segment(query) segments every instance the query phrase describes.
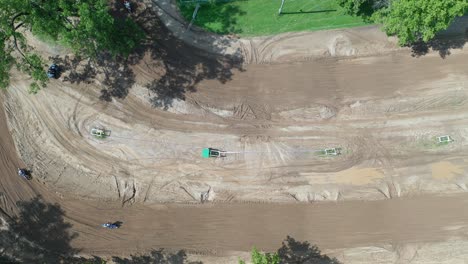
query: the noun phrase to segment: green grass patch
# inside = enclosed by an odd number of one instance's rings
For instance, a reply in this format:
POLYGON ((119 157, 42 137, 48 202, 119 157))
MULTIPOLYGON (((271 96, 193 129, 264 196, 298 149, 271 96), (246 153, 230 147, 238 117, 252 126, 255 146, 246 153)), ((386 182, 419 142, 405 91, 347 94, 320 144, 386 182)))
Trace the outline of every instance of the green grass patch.
POLYGON ((430 139, 432 140, 421 140, 419 143, 421 147, 428 149, 432 149, 449 145, 451 143, 452 143, 451 141, 447 142, 439 142, 437 138, 438 137, 434 137, 430 139))
POLYGON ((320 151, 316 151, 315 154, 319 156, 326 156, 326 154, 325 150, 318 150, 320 151))
MULTIPOLYGON (((323 29, 344 28, 365 25, 366 23, 360 18, 351 16, 344 14, 343 10, 338 6, 335 0, 286 0, 285 4, 283 8, 282 15, 277 15, 282 0, 245 0, 243 1, 223 2, 202 4, 194 23, 194 24, 212 32, 220 34, 236 34, 240 36, 249 36, 268 35, 286 32, 319 30, 323 29)), ((191 4, 183 4, 179 1, 179 7, 182 15, 189 21, 191 20, 195 5, 191 4)))
POLYGON ((107 138, 109 136, 107 135, 95 135, 94 137, 97 139, 101 139, 102 140, 107 138))

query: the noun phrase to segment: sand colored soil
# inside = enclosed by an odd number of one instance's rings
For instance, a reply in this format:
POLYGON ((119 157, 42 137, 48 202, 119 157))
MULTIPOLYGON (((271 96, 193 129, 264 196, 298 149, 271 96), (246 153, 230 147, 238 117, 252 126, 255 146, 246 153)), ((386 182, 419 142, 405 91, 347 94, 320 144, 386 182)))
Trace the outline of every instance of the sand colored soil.
MULTIPOLYGON (((60 204, 79 236, 71 242, 85 254, 124 255, 161 247, 187 250, 208 262, 232 261, 232 257, 248 250, 254 245, 265 250, 276 250, 287 235, 315 243, 327 252, 349 263, 362 263, 361 255, 369 261, 377 255, 382 257, 382 263, 423 263, 443 248, 452 256, 466 256, 466 251, 455 248, 451 241, 455 239, 462 245, 468 231, 466 210, 467 158, 463 150, 468 146, 466 119, 468 115, 466 62, 468 53, 462 49, 443 59, 436 53, 416 58, 406 49, 395 48, 394 40, 385 38, 374 28, 290 35, 284 38, 252 39, 250 48, 240 45, 236 56, 220 57, 219 52, 207 53, 205 49, 192 47, 161 28, 165 34, 158 42, 159 56, 145 52, 131 66, 134 82, 124 96, 117 94, 114 86, 107 101, 102 98, 105 79, 98 74, 92 81, 69 81, 73 77, 67 72, 35 96, 27 94, 28 79, 15 72, 10 89, 2 95, 6 118, 2 114, 0 122, 1 209, 5 215, 17 213, 15 202, 41 195, 47 201, 60 204), (200 152, 208 146, 232 152, 222 159, 203 159, 200 152), (16 176, 15 168, 24 166, 33 169, 34 180, 27 182, 16 176), (111 233, 98 225, 111 219, 124 221, 124 227, 111 233), (89 133, 96 127, 107 129, 111 136, 98 140, 89 133), (447 145, 437 145, 436 136, 450 135, 455 141, 447 145), (339 147, 342 155, 325 157, 320 150, 339 147), (284 48, 285 43, 299 43, 313 48, 307 50, 284 48), (336 44, 324 48, 316 36, 321 36, 336 44), (348 41, 351 36, 362 41, 348 41)), ((37 46, 44 56, 64 55, 62 50, 47 48, 38 41, 37 46)), ((114 75, 116 87, 130 79, 114 75)), ((237 44, 221 49, 226 53, 237 44)))

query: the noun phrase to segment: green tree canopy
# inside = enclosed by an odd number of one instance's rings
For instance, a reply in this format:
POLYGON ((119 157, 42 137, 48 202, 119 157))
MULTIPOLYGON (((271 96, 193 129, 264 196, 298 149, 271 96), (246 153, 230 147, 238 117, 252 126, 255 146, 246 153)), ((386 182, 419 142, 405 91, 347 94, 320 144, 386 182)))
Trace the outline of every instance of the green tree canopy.
POLYGON ((108 52, 114 56, 120 55, 127 56, 138 44, 143 37, 143 31, 132 21, 128 19, 115 19, 109 12, 108 1, 104 0, 0 0, 0 87, 5 88, 9 83, 9 69, 14 65, 24 72, 28 73, 33 78, 32 91, 36 91, 40 86, 44 86, 47 79, 44 66, 45 62, 34 52, 34 48, 28 45, 27 39, 24 35, 24 29, 28 30, 34 34, 64 45, 72 49, 78 56, 95 58, 99 52, 108 52))
MULTIPOLYGON (((279 264, 280 260, 279 256, 276 252, 275 254, 265 253, 260 252, 254 247, 251 252, 252 263, 255 264, 279 264)), ((245 264, 245 261, 241 260, 239 260, 239 264, 245 264)))
POLYGON ((456 17, 461 16, 468 12, 468 0, 395 0, 391 1, 387 0, 337 0, 339 5, 343 7, 347 13, 367 18, 368 20, 382 24, 384 29, 388 35, 394 35, 398 37, 400 45, 410 44, 421 40, 426 42, 435 37, 436 33, 447 28, 453 21, 456 17))
POLYGON ((447 29, 456 17, 464 15, 468 10, 468 1, 464 0, 398 0, 392 2, 391 6, 380 10, 375 15, 376 21, 382 23, 385 31, 390 35, 394 35, 398 36, 401 45, 413 43, 419 40, 426 42, 434 38, 437 32, 447 29))
POLYGON ((338 4, 342 7, 343 7, 346 13, 353 15, 360 16, 366 19, 369 19, 370 17, 375 11, 388 6, 390 0, 337 0, 338 4))

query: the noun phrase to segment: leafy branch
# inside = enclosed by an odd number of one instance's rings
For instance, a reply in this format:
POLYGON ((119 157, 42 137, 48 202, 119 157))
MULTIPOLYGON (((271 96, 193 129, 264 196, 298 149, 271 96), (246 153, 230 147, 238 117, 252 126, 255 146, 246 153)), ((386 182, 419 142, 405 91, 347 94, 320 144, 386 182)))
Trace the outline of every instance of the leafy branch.
POLYGON ((132 21, 128 19, 117 19, 111 16, 107 0, 61 0, 49 1, 27 0, 0 0, 0 60, 0 88, 6 88, 10 83, 9 73, 11 66, 16 65, 18 69, 32 77, 30 92, 35 93, 42 87, 46 85, 48 79, 45 70, 45 63, 29 43, 21 28, 29 31, 35 35, 42 36, 72 49, 75 55, 85 58, 97 59, 99 53, 108 53, 115 57, 120 56, 127 57, 144 37, 143 31, 132 21))

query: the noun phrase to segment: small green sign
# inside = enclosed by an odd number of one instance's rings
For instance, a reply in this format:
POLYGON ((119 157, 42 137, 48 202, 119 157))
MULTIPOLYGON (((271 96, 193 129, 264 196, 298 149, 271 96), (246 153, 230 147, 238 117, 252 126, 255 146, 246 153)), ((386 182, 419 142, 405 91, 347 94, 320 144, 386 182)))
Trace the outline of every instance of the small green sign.
POLYGON ((205 158, 209 158, 210 156, 210 149, 208 148, 204 148, 202 151, 202 157, 205 158))

